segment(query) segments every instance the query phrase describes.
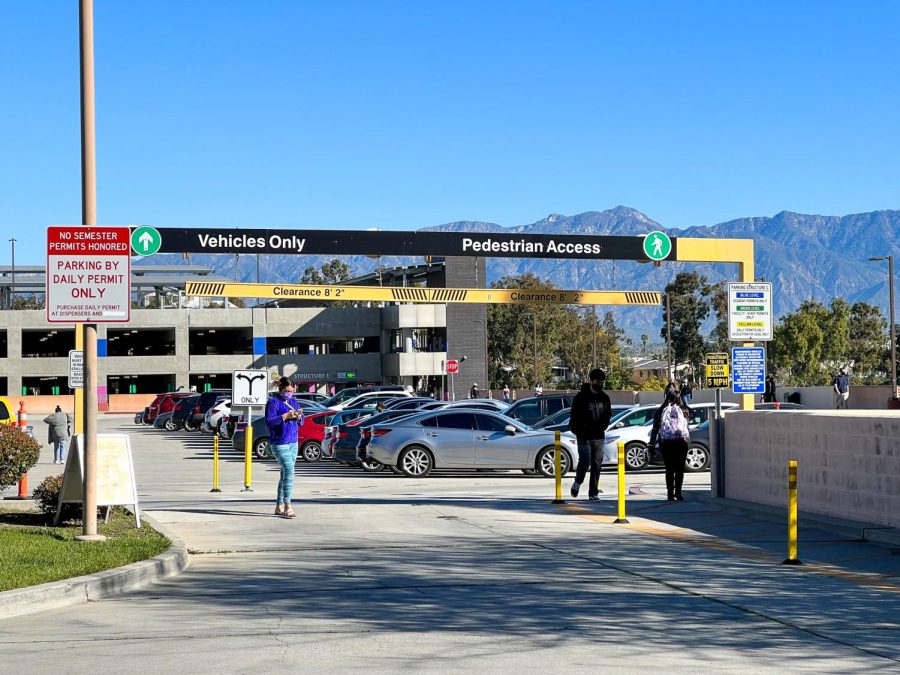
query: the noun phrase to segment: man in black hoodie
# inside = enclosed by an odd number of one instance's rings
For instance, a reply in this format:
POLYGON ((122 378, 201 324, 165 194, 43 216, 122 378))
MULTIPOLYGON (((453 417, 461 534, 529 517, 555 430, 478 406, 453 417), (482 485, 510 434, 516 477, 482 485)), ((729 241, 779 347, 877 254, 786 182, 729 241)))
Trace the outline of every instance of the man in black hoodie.
POLYGON ((571 410, 569 429, 575 434, 578 444, 579 459, 576 471, 576 477, 570 491, 571 497, 576 497, 590 465, 589 499, 594 501, 599 499, 599 483, 606 429, 610 423, 611 413, 610 399, 603 389, 605 381, 605 371, 595 367, 589 374, 590 383, 584 383, 579 393, 574 397, 571 410))

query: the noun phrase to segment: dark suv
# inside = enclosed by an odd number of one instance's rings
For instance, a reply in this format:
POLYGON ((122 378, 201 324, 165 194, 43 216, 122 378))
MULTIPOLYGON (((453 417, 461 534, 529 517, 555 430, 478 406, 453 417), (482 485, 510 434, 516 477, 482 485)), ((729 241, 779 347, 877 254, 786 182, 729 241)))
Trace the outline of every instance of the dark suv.
POLYGON ((151 404, 145 408, 142 418, 142 423, 152 425, 157 416, 162 413, 171 412, 174 408, 177 401, 190 395, 190 392, 168 392, 170 393, 158 394, 151 404))
POLYGON ((538 396, 520 399, 513 404, 501 414, 517 420, 527 425, 531 425, 558 411, 571 407, 574 394, 550 394, 548 395, 538 396))

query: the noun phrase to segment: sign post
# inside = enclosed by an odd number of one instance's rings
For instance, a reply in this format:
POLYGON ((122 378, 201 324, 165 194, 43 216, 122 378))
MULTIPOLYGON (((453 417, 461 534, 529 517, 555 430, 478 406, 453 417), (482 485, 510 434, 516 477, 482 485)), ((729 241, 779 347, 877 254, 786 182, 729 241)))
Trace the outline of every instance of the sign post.
MULTIPOLYGON (((92 174, 84 195, 84 226, 50 226, 47 231, 47 260, 45 290, 47 318, 48 323, 78 323, 76 330, 76 350, 81 356, 81 387, 76 389, 76 431, 84 431, 83 508, 83 533, 75 538, 80 541, 100 541, 106 538, 97 533, 96 509, 97 505, 97 339, 96 322, 127 322, 130 318, 130 230, 126 227, 95 227, 93 180, 92 174)), ((76 363, 70 354, 70 387, 77 380, 76 363)), ((82 150, 93 154, 92 139, 89 147, 82 150)), ((92 121, 88 136, 93 136, 92 121)))
POLYGON ((48 323, 94 322, 127 322, 130 318, 130 229, 125 227, 50 226, 47 235, 46 309, 48 323))
POLYGON ((728 331, 729 340, 737 342, 748 342, 771 341, 773 336, 772 297, 772 284, 768 282, 748 283, 733 283, 728 283, 728 312, 729 316, 728 331))
POLYGON ((729 353, 707 353, 706 358, 706 386, 715 389, 715 405, 710 436, 711 440, 711 452, 713 464, 713 494, 718 497, 723 497, 722 491, 724 484, 724 460, 721 439, 721 420, 722 416, 721 407, 721 390, 730 386, 731 382, 731 371, 729 353))
POLYGON ((731 351, 733 373, 732 392, 738 394, 763 394, 765 390, 766 366, 766 356, 764 347, 733 347, 731 351))
POLYGON ((252 419, 253 407, 265 406, 268 389, 268 373, 264 370, 234 370, 232 380, 232 408, 245 408, 246 426, 244 448, 245 457, 244 478, 244 492, 252 492, 252 450, 253 436, 252 419))
POLYGON ((84 355, 82 350, 69 350, 69 367, 68 386, 70 389, 83 388, 84 384, 84 355))

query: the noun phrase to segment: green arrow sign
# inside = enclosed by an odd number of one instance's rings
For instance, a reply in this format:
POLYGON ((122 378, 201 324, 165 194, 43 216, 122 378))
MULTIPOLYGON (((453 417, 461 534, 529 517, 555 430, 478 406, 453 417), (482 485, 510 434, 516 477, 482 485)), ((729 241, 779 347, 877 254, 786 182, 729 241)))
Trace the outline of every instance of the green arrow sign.
POLYGON ((148 226, 142 226, 133 230, 131 236, 131 247, 134 253, 139 256, 146 256, 151 255, 159 251, 162 242, 160 233, 155 228, 148 226))
POLYGON ((670 237, 662 231, 653 231, 645 236, 643 242, 643 249, 648 258, 652 260, 662 260, 668 257, 672 249, 672 243, 670 237))

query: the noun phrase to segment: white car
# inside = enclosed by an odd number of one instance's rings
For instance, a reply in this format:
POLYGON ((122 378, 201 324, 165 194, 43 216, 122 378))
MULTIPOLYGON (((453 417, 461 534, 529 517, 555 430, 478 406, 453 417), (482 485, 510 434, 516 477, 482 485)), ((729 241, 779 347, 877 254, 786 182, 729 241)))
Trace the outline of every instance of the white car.
MULTIPOLYGON (((652 463, 648 449, 653 422, 653 414, 659 406, 640 406, 638 410, 626 412, 623 416, 636 412, 641 413, 645 421, 637 425, 628 425, 628 420, 611 423, 606 433, 603 460, 603 464, 617 464, 618 446, 619 441, 624 443, 626 471, 637 471, 648 467, 652 463)), ((690 429, 709 419, 715 403, 698 403, 689 406, 693 414, 688 423, 690 429)), ((698 471, 709 467, 709 456, 702 457, 698 456, 702 449, 691 446, 685 467, 687 471, 698 471)), ((739 408, 736 403, 722 403, 722 410, 739 408)), ((640 419, 639 415, 629 419, 640 419)))
POLYGON ((206 413, 203 421, 201 424, 201 430, 208 433, 216 433, 225 438, 223 431, 226 429, 224 422, 227 421, 231 413, 231 399, 222 399, 214 404, 206 413))
POLYGON ((386 390, 388 391, 377 391, 364 393, 340 403, 330 406, 329 409, 338 411, 343 410, 366 408, 374 408, 380 402, 384 402, 398 398, 410 398, 413 396, 409 393, 404 391, 386 390))

